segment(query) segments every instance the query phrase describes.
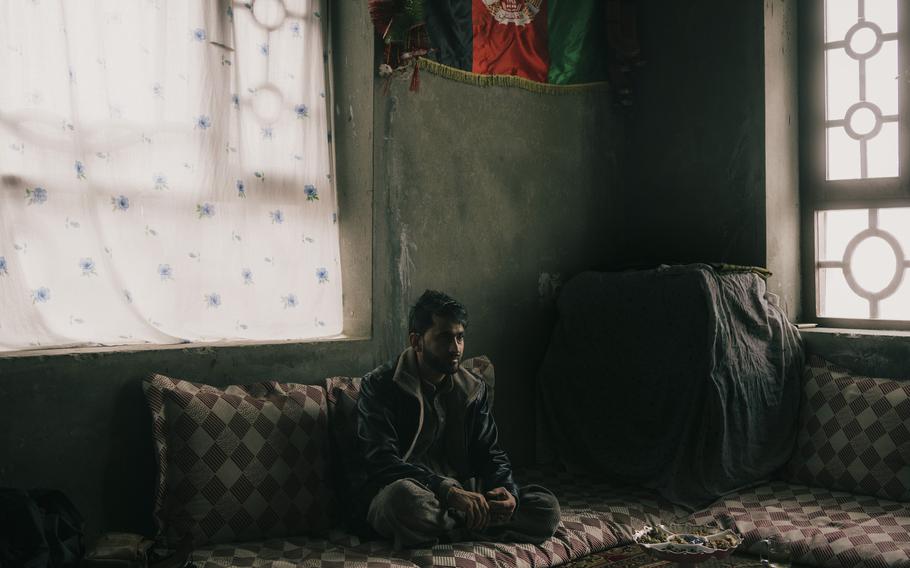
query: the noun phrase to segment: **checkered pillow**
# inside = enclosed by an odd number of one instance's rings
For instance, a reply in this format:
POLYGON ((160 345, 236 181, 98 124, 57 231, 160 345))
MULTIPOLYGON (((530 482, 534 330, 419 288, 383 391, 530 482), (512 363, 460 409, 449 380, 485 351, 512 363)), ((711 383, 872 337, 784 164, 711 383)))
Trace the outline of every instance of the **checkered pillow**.
POLYGON ((910 501, 910 383, 860 376, 815 356, 809 356, 804 375, 804 397, 796 449, 784 475, 792 482, 901 501, 910 501))
POLYGON ((155 509, 160 538, 166 546, 175 547, 187 538, 194 545, 290 536, 327 528, 331 520, 332 493, 326 482, 327 421, 325 391, 317 386, 271 382, 220 388, 154 375, 142 383, 153 417, 153 433, 159 467, 155 509))

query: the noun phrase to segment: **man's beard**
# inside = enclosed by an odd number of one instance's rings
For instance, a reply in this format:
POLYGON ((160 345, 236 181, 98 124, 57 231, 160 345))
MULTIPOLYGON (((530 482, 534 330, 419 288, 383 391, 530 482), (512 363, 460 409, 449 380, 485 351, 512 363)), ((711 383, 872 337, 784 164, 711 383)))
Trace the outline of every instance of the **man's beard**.
POLYGON ((440 373, 449 374, 455 373, 458 369, 460 361, 460 356, 457 362, 451 363, 436 356, 428 350, 424 350, 423 355, 424 363, 433 370, 440 373))

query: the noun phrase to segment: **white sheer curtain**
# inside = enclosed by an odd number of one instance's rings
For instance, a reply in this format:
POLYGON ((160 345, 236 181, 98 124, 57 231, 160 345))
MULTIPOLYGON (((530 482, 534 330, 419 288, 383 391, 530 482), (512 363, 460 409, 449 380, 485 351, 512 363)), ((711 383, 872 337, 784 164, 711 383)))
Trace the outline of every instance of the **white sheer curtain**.
POLYGON ((340 333, 342 321, 338 231, 326 102, 325 25, 318 0, 235 2, 176 0, 0 0, 0 297, 0 351, 75 345, 169 343, 188 341, 305 339, 340 333))

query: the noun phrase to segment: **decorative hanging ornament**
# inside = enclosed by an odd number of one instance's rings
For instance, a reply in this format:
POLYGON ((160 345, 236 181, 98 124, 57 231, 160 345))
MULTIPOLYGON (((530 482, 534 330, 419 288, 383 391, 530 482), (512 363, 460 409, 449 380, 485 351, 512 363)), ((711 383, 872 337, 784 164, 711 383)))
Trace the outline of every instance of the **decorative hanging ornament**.
POLYGON ((430 52, 430 41, 426 30, 423 0, 369 0, 368 6, 373 24, 384 45, 383 62, 379 67, 380 76, 388 78, 384 91, 388 90, 388 81, 395 72, 404 72, 412 68, 411 91, 419 91, 419 75, 417 59, 430 52))

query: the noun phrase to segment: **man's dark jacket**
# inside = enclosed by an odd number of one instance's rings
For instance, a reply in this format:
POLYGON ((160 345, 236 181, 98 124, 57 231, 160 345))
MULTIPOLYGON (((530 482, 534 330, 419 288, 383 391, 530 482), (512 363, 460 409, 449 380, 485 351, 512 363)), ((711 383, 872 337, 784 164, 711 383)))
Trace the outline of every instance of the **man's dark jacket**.
POLYGON ((444 496, 453 483, 482 492, 498 487, 504 487, 518 500, 518 489, 513 479, 509 459, 498 443, 498 432, 491 413, 488 388, 480 376, 461 366, 452 376, 453 388, 447 399, 445 435, 446 454, 449 464, 458 474, 454 480, 439 475, 421 464, 408 462, 411 457, 423 455, 428 449, 418 442, 424 416, 416 354, 410 347, 395 359, 373 370, 363 377, 356 415, 356 436, 364 467, 360 471, 349 472, 354 493, 355 516, 363 520, 374 496, 385 486, 397 480, 408 478, 423 484, 439 496, 444 496))

